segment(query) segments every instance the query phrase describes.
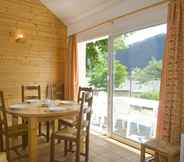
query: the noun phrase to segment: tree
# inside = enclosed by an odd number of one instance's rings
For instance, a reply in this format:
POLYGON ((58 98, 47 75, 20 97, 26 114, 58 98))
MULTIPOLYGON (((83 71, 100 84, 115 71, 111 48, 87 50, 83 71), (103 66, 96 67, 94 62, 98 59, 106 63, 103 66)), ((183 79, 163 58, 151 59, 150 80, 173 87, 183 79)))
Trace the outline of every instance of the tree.
POLYGON ((100 88, 105 89, 107 88, 107 71, 108 71, 106 63, 104 61, 100 63, 98 63, 96 64, 90 73, 89 80, 90 85, 92 85, 96 87, 96 88, 100 88))
POLYGON ((155 80, 160 80, 162 67, 162 61, 160 60, 156 60, 153 56, 152 59, 149 61, 147 66, 143 68, 135 68, 132 73, 132 79, 135 80, 140 81, 138 82, 143 83, 155 80))
POLYGON ((128 46, 124 40, 126 39, 127 35, 122 35, 120 36, 115 38, 113 42, 113 51, 116 52, 122 51, 124 49, 128 48, 128 46))
POLYGON ((93 67, 94 69, 97 63, 98 65, 102 60, 107 58, 108 46, 108 41, 107 39, 104 39, 94 42, 87 43, 86 48, 86 69, 88 74, 93 71, 93 67))
MULTIPOLYGON (((107 58, 108 48, 108 39, 104 39, 98 41, 89 43, 87 44, 86 53, 86 62, 87 76, 89 79, 89 83, 97 88, 101 88, 106 89, 107 87, 107 82, 108 64, 107 58)), ((118 61, 114 61, 115 77, 115 86, 118 87, 124 82, 128 75, 127 68, 122 64, 118 61)), ((120 45, 116 47, 118 49, 123 48, 123 46, 120 46, 122 44, 121 43, 118 43, 120 45)))
POLYGON ((121 64, 119 60, 114 60, 113 65, 114 63, 114 70, 115 76, 114 80, 115 86, 116 88, 120 87, 122 83, 124 83, 128 76, 128 74, 127 67, 125 65, 121 64))

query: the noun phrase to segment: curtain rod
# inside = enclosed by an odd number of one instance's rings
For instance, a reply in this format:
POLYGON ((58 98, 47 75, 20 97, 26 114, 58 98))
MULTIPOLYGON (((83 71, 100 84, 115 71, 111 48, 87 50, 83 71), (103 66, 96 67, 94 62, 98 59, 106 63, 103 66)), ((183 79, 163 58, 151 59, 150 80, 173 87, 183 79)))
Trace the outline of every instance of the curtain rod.
POLYGON ((140 12, 151 8, 156 7, 169 2, 171 0, 164 0, 162 1, 149 6, 144 7, 134 11, 127 13, 123 15, 118 16, 113 18, 97 24, 95 25, 80 31, 74 34, 79 34, 90 30, 98 27, 108 23, 112 23, 113 21, 118 20, 131 15, 135 14, 140 12))

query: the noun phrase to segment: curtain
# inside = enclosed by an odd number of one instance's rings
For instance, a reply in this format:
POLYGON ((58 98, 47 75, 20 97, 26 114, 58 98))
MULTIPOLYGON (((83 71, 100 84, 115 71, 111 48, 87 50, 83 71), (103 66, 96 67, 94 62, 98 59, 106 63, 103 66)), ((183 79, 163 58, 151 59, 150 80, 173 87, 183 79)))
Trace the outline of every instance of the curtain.
POLYGON ((181 133, 184 132, 184 30, 184 0, 171 0, 169 4, 168 15, 167 28, 167 32, 166 47, 163 62, 163 66, 161 82, 160 101, 158 116, 157 133, 157 137, 168 142, 172 144, 179 144, 180 140, 181 133))
POLYGON ((77 45, 77 40, 76 35, 71 35, 73 36, 69 36, 68 41, 68 51, 65 60, 65 76, 64 95, 65 99, 70 100, 77 100, 78 88, 78 62, 77 45))

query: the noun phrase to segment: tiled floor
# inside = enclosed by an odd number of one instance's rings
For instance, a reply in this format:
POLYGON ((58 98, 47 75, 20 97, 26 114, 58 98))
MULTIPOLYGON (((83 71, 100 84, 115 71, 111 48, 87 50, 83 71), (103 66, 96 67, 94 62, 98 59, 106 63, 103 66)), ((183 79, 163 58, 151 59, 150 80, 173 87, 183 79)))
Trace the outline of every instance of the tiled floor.
MULTIPOLYGON (((93 134, 92 136, 91 134, 90 153, 90 158, 89 162, 139 162, 139 151, 115 141, 108 138, 93 134)), ((43 143, 42 142, 39 146, 39 154, 38 158, 39 162, 49 162, 49 144, 43 143)), ((56 153, 57 158, 60 159, 61 156, 62 158, 63 152, 63 145, 61 144, 57 144, 56 153)), ((23 159, 21 160, 17 160, 17 162, 28 162, 28 159, 23 159)))
POLYGON ((90 149, 91 153, 90 158, 90 162, 139 162, 139 151, 136 150, 120 143, 106 137, 101 137, 93 135, 92 136, 91 141, 91 145, 90 149))

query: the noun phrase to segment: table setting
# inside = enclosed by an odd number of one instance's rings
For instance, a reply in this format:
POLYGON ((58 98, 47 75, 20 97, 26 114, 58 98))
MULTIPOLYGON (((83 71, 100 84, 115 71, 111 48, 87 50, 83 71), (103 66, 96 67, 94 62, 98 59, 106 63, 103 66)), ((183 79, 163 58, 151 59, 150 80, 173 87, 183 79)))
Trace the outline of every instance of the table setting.
POLYGON ((77 103, 73 101, 69 100, 53 100, 47 99, 41 100, 35 99, 31 99, 29 100, 25 100, 27 101, 23 103, 19 103, 12 105, 11 104, 9 108, 12 110, 18 111, 20 110, 24 110, 28 109, 27 110, 35 108, 41 109, 45 109, 45 111, 50 112, 59 112, 69 109, 69 107, 73 105, 77 105, 77 103), (66 107, 67 105, 67 109, 66 107))
MULTIPOLYGON (((26 118, 28 123, 28 147, 29 157, 30 161, 36 161, 37 153, 37 137, 38 123, 44 121, 49 121, 53 122, 62 117, 74 116, 78 114, 80 110, 80 104, 77 103, 73 101, 65 100, 51 100, 47 99, 41 100, 37 100, 33 99, 35 100, 27 100, 24 102, 11 105, 9 107, 6 111, 9 114, 13 116, 12 121, 16 126, 16 122, 18 122, 17 117, 19 117, 26 118)), ((52 127, 52 130, 55 131, 55 127, 52 127)))

